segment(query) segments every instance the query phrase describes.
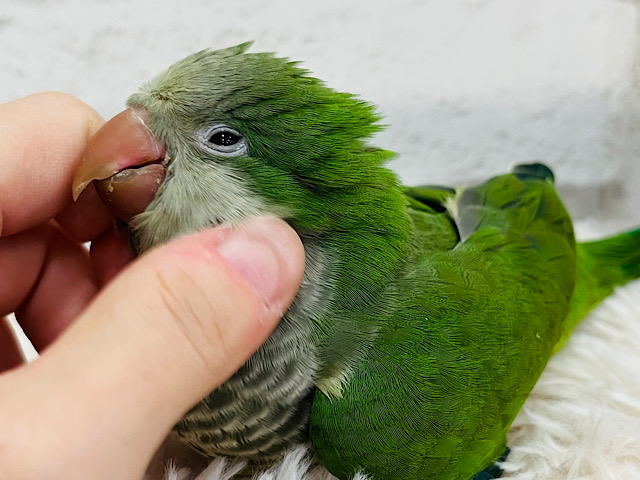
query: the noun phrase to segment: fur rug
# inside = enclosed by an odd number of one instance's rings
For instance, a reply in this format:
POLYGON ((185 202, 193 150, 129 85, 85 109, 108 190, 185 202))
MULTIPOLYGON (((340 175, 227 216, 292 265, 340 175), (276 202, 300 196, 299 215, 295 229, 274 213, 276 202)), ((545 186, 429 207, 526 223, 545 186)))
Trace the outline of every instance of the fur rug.
MULTIPOLYGON (((551 361, 513 424, 509 436, 510 455, 503 465, 505 472, 502 478, 514 480, 616 480, 640 478, 640 280, 619 290, 589 315, 576 330, 567 344, 551 361)), ((320 468, 312 468, 308 450, 302 446, 289 453, 281 464, 257 476, 253 480, 334 480, 333 476, 320 468)), ((240 464, 217 458, 201 473, 193 473, 178 460, 166 468, 164 480, 231 480, 241 468, 240 464)), ((353 480, 366 480, 365 476, 359 475, 353 480)), ((148 476, 146 480, 155 480, 161 478, 148 476)))

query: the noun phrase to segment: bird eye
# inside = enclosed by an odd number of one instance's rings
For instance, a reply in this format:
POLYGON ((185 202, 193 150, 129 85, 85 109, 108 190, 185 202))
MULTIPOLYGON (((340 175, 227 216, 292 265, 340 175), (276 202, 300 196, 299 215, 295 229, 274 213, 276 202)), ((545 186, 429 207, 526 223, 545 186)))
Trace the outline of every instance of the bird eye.
POLYGON ((220 130, 213 133, 208 140, 208 142, 214 145, 222 147, 226 147, 231 146, 237 144, 240 140, 240 136, 234 132, 230 130, 224 129, 225 130, 220 130))
POLYGON ((206 149, 225 156, 237 156, 246 154, 247 150, 247 145, 246 140, 242 134, 233 128, 223 125, 218 125, 208 129, 200 135, 201 142, 206 149))

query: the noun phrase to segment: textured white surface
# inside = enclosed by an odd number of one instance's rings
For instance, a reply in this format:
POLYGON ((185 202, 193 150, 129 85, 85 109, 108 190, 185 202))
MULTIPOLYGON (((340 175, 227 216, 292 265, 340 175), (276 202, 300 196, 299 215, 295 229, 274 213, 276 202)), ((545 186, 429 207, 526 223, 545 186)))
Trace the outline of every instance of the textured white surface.
POLYGON ((408 0, 400 2, 327 0, 319 2, 245 0, 241 2, 214 0, 153 1, 3 0, 0 12, 0 102, 41 90, 54 89, 72 93, 95 107, 106 118, 118 112, 130 92, 174 61, 195 50, 207 47, 218 48, 252 39, 257 40, 253 51, 268 50, 299 60, 335 88, 356 93, 378 105, 390 126, 376 142, 401 154, 394 166, 407 183, 456 183, 480 179, 505 170, 511 163, 543 160, 553 167, 571 210, 578 216, 591 214, 625 227, 640 222, 640 194, 633 190, 639 181, 640 119, 635 78, 638 10, 637 2, 612 0, 408 0))

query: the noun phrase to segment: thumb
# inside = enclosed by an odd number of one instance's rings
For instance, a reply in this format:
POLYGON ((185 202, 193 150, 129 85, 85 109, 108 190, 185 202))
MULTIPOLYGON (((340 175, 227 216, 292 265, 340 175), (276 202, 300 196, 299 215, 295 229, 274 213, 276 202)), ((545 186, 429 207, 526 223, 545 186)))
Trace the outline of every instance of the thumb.
MULTIPOLYGON (((57 443, 67 445, 66 457, 49 458, 33 478, 51 478, 53 465, 73 469, 59 472, 62 478, 86 478, 87 472, 93 478, 139 478, 152 454, 172 427, 189 408, 234 373, 268 336, 295 295, 304 269, 303 247, 296 233, 283 221, 271 218, 253 219, 241 227, 212 229, 179 239, 144 255, 127 267, 94 301, 77 321, 34 363, 8 373, 0 389, 0 397, 12 399, 1 414, 11 416, 16 427, 11 441, 14 449, 22 447, 39 455, 52 450, 36 443, 52 435, 57 443)), ((26 458, 18 450, 17 458, 26 458)))

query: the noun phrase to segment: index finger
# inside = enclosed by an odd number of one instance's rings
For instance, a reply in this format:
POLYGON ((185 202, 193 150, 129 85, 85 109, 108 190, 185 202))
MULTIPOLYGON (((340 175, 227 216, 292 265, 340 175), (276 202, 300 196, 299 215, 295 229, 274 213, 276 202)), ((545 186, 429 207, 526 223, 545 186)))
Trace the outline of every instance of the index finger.
MULTIPOLYGON (((3 237, 34 227, 54 217, 71 203, 71 184, 73 173, 80 160, 87 141, 104 122, 98 113, 86 104, 66 94, 52 92, 33 95, 0 106, 0 168, 2 172, 0 179, 0 231, 3 237)), ((95 213, 94 223, 109 222, 106 211, 95 196, 86 196, 78 200, 89 203, 83 210, 95 213)))

